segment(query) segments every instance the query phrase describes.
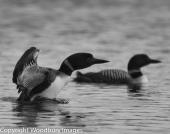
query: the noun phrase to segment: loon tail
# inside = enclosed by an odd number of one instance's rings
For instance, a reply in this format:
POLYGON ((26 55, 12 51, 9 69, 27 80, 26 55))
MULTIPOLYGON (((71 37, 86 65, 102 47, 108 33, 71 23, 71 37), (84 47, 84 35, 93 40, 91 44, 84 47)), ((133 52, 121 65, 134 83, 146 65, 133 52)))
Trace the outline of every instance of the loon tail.
POLYGON ((79 71, 77 71, 76 74, 77 78, 78 77, 84 76, 82 75, 84 74, 79 71))
POLYGON ((92 83, 93 82, 91 78, 91 77, 88 76, 89 73, 85 74, 84 74, 79 71, 77 71, 76 74, 76 78, 74 78, 75 83, 76 82, 85 83, 89 82, 87 83, 92 83))

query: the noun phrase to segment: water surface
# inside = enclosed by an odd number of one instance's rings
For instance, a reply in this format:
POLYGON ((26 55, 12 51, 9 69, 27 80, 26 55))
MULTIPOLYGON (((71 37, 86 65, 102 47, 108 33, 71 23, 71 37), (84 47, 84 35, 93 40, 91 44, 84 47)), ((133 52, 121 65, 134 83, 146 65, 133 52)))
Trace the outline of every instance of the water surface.
POLYGON ((86 0, 59 0, 55 1, 37 0, 38 1, 30 0, 0 0, 0 88, 0 126, 14 128, 31 127, 44 128, 48 127, 55 128, 75 128, 82 129, 84 133, 91 134, 148 134, 168 134, 170 131, 170 68, 170 10, 170 2, 167 0, 112 0, 86 0), (21 105, 16 102, 18 96, 16 88, 12 81, 12 72, 17 61, 23 52, 31 46, 36 46, 41 50, 38 62, 41 66, 46 66, 54 68, 58 68, 65 57, 76 52, 88 52, 92 53, 97 57, 109 60, 112 62, 101 65, 95 65, 89 68, 82 70, 83 72, 92 71, 96 71, 107 68, 115 68, 126 69, 127 64, 130 57, 137 53, 146 53, 152 57, 162 60, 162 64, 153 65, 143 68, 143 72, 149 77, 150 82, 138 93, 129 93, 126 86, 117 86, 97 84, 88 85, 84 84, 69 83, 59 95, 60 98, 65 98, 70 100, 69 104, 57 104, 53 102, 46 102, 39 104, 29 104, 21 105))

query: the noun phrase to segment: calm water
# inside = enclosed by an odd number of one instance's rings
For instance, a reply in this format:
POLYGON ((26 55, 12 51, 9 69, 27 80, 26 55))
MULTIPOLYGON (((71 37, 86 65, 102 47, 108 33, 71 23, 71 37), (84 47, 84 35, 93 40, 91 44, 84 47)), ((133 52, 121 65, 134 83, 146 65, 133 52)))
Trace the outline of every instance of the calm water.
POLYGON ((0 0, 0 88, 0 127, 31 127, 44 128, 48 127, 55 128, 75 128, 82 129, 84 133, 91 134, 164 134, 170 133, 170 4, 169 0, 81 0, 48 0, 0 0), (126 86, 117 86, 78 84, 72 82, 67 85, 64 90, 60 93, 59 98, 64 98, 70 100, 69 104, 58 104, 51 102, 46 102, 39 104, 35 104, 19 105, 16 101, 18 95, 15 85, 11 82, 13 69, 17 61, 23 52, 31 46, 35 46, 41 49, 38 62, 42 66, 46 66, 54 68, 58 68, 65 57, 76 52, 88 52, 92 53, 97 57, 106 59, 112 61, 109 63, 95 66, 82 70, 84 72, 91 71, 95 71, 108 68, 117 68, 126 69, 127 63, 130 57, 137 53, 146 53, 152 57, 162 60, 162 64, 153 65, 143 68, 144 73, 149 77, 150 82, 138 93, 128 93, 126 86))

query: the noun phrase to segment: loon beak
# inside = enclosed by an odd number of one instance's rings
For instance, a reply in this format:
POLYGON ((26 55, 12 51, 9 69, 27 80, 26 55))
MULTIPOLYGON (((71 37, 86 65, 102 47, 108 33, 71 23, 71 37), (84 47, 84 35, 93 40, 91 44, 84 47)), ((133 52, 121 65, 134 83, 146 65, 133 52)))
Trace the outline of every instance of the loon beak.
POLYGON ((157 64, 157 63, 161 63, 161 61, 160 60, 150 59, 150 63, 157 64))
POLYGON ((110 61, 100 59, 92 58, 88 61, 90 61, 90 64, 100 64, 109 62, 110 61))

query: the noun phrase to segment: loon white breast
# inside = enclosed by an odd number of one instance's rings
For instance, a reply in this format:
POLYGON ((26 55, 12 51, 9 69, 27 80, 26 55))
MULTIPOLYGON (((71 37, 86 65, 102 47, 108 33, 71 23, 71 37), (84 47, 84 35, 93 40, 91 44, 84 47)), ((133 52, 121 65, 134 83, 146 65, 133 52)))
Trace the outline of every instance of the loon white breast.
POLYGON ((132 77, 131 81, 130 79, 131 83, 136 84, 144 84, 149 82, 148 78, 146 77, 148 76, 143 75, 143 76, 133 79, 132 77))
POLYGON ((99 64, 108 62, 109 61, 94 58, 92 54, 86 53, 77 53, 70 56, 65 59, 58 70, 53 69, 44 67, 41 67, 37 65, 37 59, 39 50, 37 48, 33 47, 29 49, 28 49, 19 60, 17 63, 13 72, 13 82, 17 85, 18 91, 19 94, 20 92, 20 95, 18 99, 20 101, 32 101, 37 97, 39 97, 51 99, 55 99, 57 95, 60 91, 67 83, 68 82, 73 71, 76 70, 86 68, 90 66, 95 64, 99 64))
POLYGON ((58 76, 57 75, 53 83, 51 83, 51 85, 45 90, 40 93, 36 94, 32 99, 33 101, 35 97, 40 96, 46 98, 52 98, 50 99, 54 98, 57 98, 57 96, 66 84, 71 80, 70 76, 64 74, 64 73, 62 74, 58 76))
POLYGON ((108 69, 97 72, 91 72, 83 74, 84 73, 78 72, 77 71, 77 75, 74 81, 79 82, 97 83, 117 84, 138 84, 147 83, 148 81, 147 77, 142 74, 141 68, 147 65, 156 63, 160 63, 160 61, 158 60, 153 59, 149 58, 146 54, 135 54, 129 61, 128 66, 128 70, 127 72, 123 70, 117 69, 108 69))

